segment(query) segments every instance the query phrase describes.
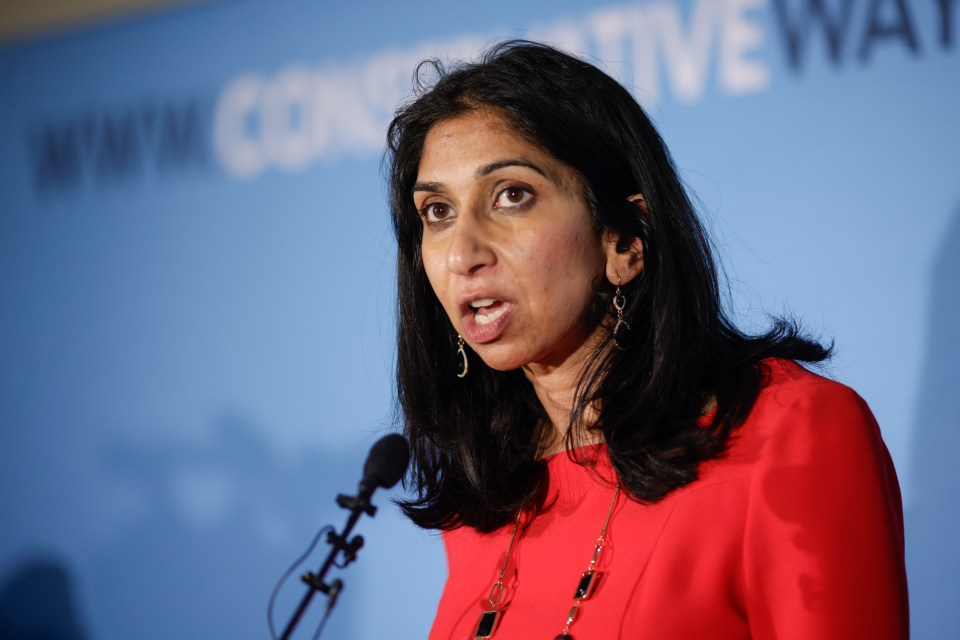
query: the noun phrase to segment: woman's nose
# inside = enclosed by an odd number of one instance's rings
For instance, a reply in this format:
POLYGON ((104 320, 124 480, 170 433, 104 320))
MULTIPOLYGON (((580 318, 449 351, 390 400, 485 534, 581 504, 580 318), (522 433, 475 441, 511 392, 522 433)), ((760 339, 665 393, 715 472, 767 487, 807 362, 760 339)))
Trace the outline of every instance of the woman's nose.
POLYGON ((488 230, 481 217, 470 213, 459 215, 455 225, 447 253, 447 266, 451 272, 460 275, 471 275, 486 266, 492 265, 496 259, 488 234, 488 230))

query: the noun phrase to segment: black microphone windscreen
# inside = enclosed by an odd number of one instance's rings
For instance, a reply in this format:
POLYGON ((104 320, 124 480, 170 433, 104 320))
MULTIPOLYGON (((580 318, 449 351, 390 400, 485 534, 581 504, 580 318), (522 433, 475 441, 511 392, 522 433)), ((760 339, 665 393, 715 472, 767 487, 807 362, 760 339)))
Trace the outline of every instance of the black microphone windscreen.
POLYGON ((389 488, 396 484, 403 476, 406 471, 409 461, 409 449, 406 439, 398 434, 391 434, 383 437, 374 444, 371 449, 364 467, 364 484, 385 488, 389 488))

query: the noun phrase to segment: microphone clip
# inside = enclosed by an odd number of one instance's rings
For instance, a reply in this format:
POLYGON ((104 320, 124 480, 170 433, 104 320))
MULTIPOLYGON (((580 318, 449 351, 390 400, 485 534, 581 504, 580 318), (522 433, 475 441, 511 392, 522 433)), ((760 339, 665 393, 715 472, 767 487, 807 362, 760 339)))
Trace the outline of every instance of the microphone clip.
POLYGON ((357 552, 364 546, 364 538, 360 535, 355 536, 348 541, 346 537, 341 536, 332 531, 328 533, 327 540, 330 545, 334 548, 334 554, 340 551, 343 555, 343 563, 335 565, 342 569, 346 567, 352 562, 356 560, 357 552))
POLYGON ((357 496, 350 496, 343 494, 338 494, 336 498, 336 502, 340 507, 356 513, 365 513, 372 517, 377 513, 377 507, 369 502, 369 497, 364 497, 362 493, 357 496))

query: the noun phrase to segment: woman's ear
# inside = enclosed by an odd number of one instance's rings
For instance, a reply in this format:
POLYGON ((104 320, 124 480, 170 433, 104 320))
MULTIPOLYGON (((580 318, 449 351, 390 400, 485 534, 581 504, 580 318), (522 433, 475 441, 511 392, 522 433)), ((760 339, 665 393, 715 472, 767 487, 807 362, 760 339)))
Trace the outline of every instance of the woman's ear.
MULTIPOLYGON (((643 244, 639 237, 628 236, 607 231, 604 235, 604 248, 606 256, 606 276, 611 283, 618 286, 630 282, 643 271, 644 263, 643 244)), ((645 217, 649 212, 644 196, 638 193, 629 197, 628 201, 634 204, 645 217)))
POLYGON ((643 271, 644 262, 643 257, 643 245, 640 239, 636 237, 623 236, 619 234, 605 233, 604 249, 606 256, 606 277, 613 285, 621 285, 629 283, 643 271))
POLYGON ((641 211, 642 215, 649 215, 649 210, 645 198, 642 193, 637 193, 627 198, 627 200, 637 206, 641 211))

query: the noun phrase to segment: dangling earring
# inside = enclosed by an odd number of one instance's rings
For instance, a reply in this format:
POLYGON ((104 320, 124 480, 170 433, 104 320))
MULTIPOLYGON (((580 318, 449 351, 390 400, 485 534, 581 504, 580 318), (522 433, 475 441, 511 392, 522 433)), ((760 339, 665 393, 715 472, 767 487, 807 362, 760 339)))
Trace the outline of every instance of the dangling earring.
POLYGON ((469 370, 469 364, 465 348, 465 344, 463 339, 459 334, 457 335, 458 343, 457 355, 459 359, 457 377, 462 379, 466 376, 469 370))
POLYGON ((625 350, 624 342, 626 335, 631 329, 630 325, 623 319, 623 313, 626 303, 626 299, 621 290, 619 277, 618 284, 615 290, 612 302, 617 316, 615 326, 612 333, 615 346, 620 350, 625 350))

